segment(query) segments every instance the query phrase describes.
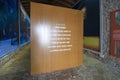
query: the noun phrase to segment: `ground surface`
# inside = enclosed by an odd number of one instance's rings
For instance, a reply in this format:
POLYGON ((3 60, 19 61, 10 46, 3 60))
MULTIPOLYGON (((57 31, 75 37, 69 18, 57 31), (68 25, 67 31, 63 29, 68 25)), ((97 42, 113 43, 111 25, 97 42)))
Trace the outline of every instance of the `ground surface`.
POLYGON ((11 74, 15 74, 25 71, 30 71, 30 44, 25 45, 27 46, 22 47, 14 58, 10 60, 2 66, 0 68, 0 76, 2 76, 11 74))
POLYGON ((31 44, 27 45, 21 49, 15 57, 8 62, 2 66, 0 68, 0 80, 120 80, 120 72, 108 67, 108 66, 97 59, 91 57, 85 54, 84 55, 84 64, 83 66, 70 69, 58 71, 50 73, 42 74, 40 76, 40 74, 32 76, 31 77, 29 73, 30 67, 29 68, 30 64, 30 45, 31 44))

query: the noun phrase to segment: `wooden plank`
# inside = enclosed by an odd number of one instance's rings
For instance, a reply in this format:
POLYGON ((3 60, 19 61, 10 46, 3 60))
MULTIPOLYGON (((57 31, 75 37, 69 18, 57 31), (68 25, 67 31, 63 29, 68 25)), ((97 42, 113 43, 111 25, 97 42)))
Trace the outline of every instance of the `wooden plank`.
POLYGON ((37 74, 49 72, 53 71, 60 70, 68 68, 72 68, 77 66, 81 66, 83 63, 82 64, 83 42, 83 16, 82 12, 75 10, 59 7, 53 6, 37 3, 31 2, 31 74, 37 74))

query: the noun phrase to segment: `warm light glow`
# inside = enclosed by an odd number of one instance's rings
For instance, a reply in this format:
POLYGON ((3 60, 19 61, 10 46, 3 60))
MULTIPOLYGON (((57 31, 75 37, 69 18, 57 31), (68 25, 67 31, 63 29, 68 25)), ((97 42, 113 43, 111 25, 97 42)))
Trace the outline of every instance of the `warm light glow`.
POLYGON ((49 44, 50 40, 50 26, 47 24, 37 24, 39 25, 35 26, 35 32, 34 30, 36 37, 37 35, 37 39, 41 46, 42 43, 42 46, 45 46, 49 44))

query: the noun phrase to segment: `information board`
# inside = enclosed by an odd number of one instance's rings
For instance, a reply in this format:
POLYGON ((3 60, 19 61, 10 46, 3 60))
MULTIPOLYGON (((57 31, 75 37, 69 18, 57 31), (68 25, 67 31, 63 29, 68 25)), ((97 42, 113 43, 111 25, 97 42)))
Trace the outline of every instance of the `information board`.
POLYGON ((110 51, 111 55, 118 57, 120 57, 120 9, 118 10, 116 10, 111 13, 111 38, 110 51))
POLYGON ((82 56, 83 50, 83 13, 77 10, 75 10, 59 7, 53 6, 37 3, 31 2, 31 74, 37 74, 49 72, 53 71, 60 70, 73 67, 80 66, 83 64, 82 60, 83 60, 82 56))

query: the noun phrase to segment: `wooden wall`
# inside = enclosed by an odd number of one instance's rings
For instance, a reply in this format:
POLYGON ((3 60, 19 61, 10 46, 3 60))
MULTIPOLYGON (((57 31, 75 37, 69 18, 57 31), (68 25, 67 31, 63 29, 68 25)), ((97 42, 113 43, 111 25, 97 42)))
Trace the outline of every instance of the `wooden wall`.
POLYGON ((31 41, 31 74, 37 74, 49 72, 57 70, 60 70, 73 67, 80 66, 83 64, 83 55, 82 57, 83 49, 83 13, 77 10, 75 10, 59 7, 53 6, 37 3, 31 2, 31 41))

